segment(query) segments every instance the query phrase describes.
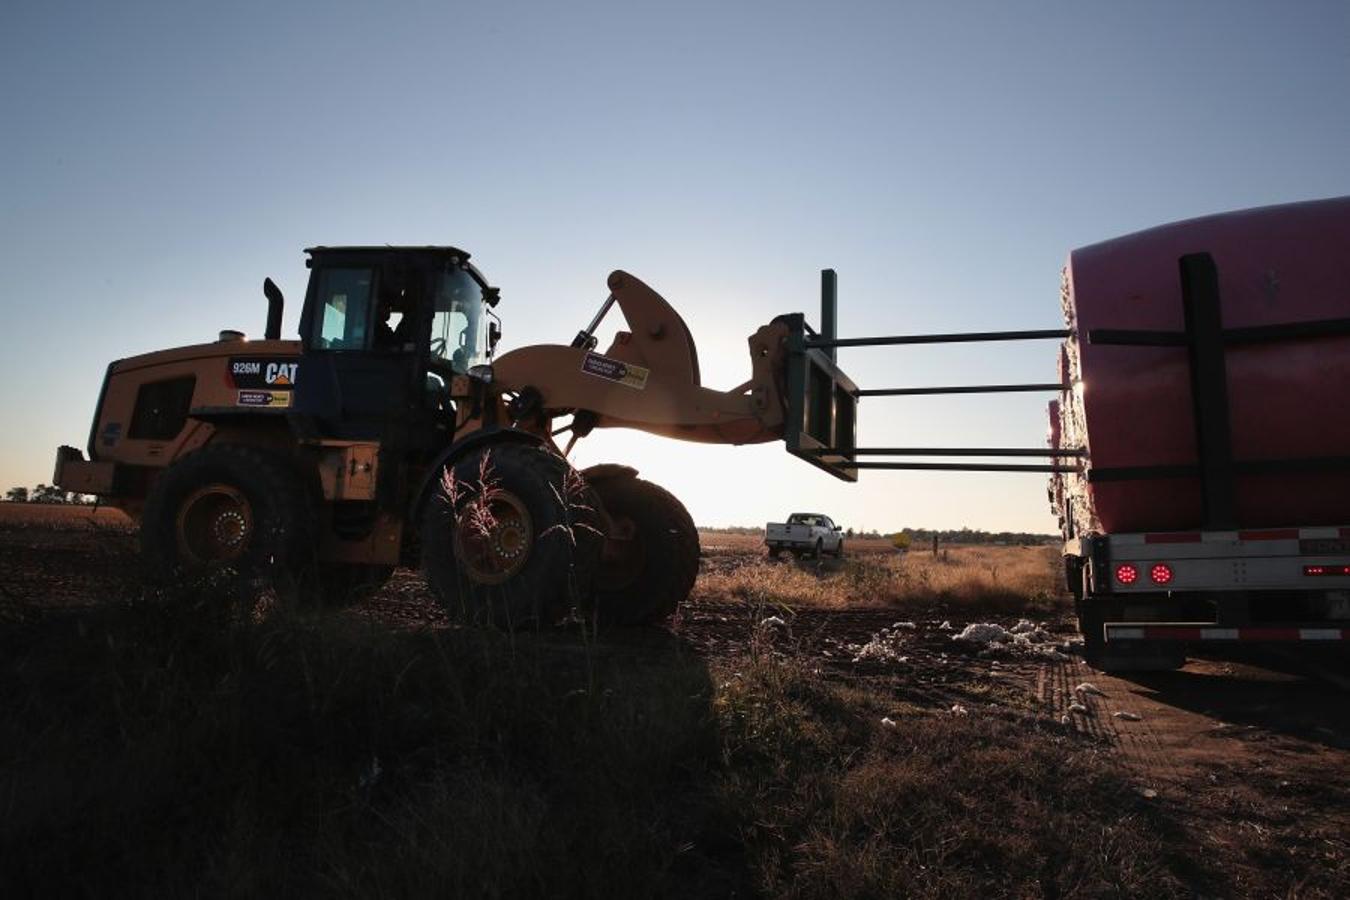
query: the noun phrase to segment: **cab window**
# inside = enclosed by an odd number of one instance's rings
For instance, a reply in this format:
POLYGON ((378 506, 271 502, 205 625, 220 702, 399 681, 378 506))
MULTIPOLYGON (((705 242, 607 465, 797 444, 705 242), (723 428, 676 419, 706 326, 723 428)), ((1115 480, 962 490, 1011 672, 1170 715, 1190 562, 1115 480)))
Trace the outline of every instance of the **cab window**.
POLYGON ((448 363, 454 371, 463 374, 471 367, 487 361, 487 334, 484 315, 485 301, 482 285, 465 269, 457 265, 450 265, 441 275, 434 303, 430 349, 432 358, 448 363))
POLYGON ((313 323, 312 346, 318 349, 343 350, 358 350, 366 348, 371 318, 371 305, 374 270, 351 268, 327 268, 320 273, 317 314, 313 323))

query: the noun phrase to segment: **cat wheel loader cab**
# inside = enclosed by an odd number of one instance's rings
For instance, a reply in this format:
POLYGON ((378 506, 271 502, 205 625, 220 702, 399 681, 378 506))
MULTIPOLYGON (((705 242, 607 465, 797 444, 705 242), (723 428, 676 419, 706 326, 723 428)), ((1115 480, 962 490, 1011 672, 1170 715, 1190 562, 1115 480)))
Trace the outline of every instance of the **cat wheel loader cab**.
POLYGON ((418 447, 444 440, 455 423, 449 416, 452 380, 487 362, 499 332, 491 310, 499 294, 468 261, 468 254, 455 248, 318 247, 309 249, 311 275, 300 322, 303 380, 297 384, 295 411, 304 426, 328 438, 406 442, 418 447))
POLYGON ((224 568, 289 583, 336 603, 381 583, 397 565, 421 565, 436 596, 456 617, 508 627, 553 622, 577 605, 603 621, 631 625, 667 617, 692 588, 698 557, 697 531, 680 501, 625 466, 607 465, 578 472, 565 461, 572 444, 596 427, 628 427, 688 440, 742 444, 779 439, 788 415, 804 416, 803 406, 785 401, 786 387, 803 379, 788 363, 803 333, 800 315, 766 325, 750 336, 751 380, 726 392, 701 385, 696 348, 685 322, 660 295, 629 273, 614 272, 600 313, 568 344, 527 346, 492 360, 501 331, 494 311, 499 294, 456 247, 311 247, 310 275, 296 341, 279 339, 284 299, 269 279, 263 287, 269 303, 264 340, 248 341, 240 332, 221 332, 220 340, 117 360, 108 368, 85 455, 70 446, 58 450, 55 483, 68 490, 97 495, 139 519, 145 561, 154 575, 171 577, 224 568), (597 353, 596 328, 615 305, 627 322, 604 353, 597 353), (560 451, 553 436, 569 431, 568 451, 560 451))

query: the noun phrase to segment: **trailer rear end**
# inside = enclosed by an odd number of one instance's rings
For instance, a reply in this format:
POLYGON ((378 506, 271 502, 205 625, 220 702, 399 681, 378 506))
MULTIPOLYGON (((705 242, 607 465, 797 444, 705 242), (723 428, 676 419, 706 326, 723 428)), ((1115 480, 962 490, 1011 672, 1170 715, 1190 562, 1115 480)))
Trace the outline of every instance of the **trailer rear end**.
POLYGON ((1050 494, 1063 531, 1067 579, 1075 594, 1090 661, 1106 669, 1172 668, 1181 664, 1190 645, 1214 642, 1338 642, 1350 640, 1350 197, 1237 212, 1165 226, 1075 251, 1066 265, 1062 296, 1069 334, 1060 351, 1060 375, 1066 390, 1051 406, 1051 446, 1080 451, 1082 464, 1054 473, 1050 494))

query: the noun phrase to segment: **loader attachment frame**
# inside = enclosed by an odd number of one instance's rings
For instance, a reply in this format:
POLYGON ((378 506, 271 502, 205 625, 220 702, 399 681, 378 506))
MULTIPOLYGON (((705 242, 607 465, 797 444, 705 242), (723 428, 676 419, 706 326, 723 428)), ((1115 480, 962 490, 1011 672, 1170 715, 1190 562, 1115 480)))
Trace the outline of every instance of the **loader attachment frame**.
POLYGON ((784 426, 784 438, 787 451, 843 481, 857 481, 857 468, 855 460, 858 389, 851 379, 838 367, 831 355, 807 344, 815 335, 800 313, 780 318, 789 327, 786 360, 787 410, 784 426))
POLYGON ((1059 383, 1038 383, 861 389, 837 366, 837 348, 1051 339, 1062 340, 1070 333, 1062 329, 838 338, 837 333, 837 275, 828 268, 821 273, 821 334, 813 331, 800 313, 778 318, 789 327, 787 361, 787 414, 783 434, 788 451, 844 481, 856 481, 859 469, 1026 472, 1050 473, 1076 471, 1073 460, 1083 455, 1082 449, 958 447, 858 447, 856 439, 859 399, 866 397, 890 397, 947 394, 974 394, 1047 391, 1059 393, 1070 387, 1059 383), (1049 458, 1051 463, 913 462, 901 457, 936 457, 989 458, 1028 457, 1049 458))

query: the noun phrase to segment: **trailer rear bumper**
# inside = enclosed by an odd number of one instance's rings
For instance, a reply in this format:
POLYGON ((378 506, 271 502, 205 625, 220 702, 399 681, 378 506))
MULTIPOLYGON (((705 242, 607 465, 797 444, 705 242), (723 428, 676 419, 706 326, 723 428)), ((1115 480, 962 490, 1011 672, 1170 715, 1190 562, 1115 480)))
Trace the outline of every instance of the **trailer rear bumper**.
POLYGON ((1266 624, 1253 626, 1225 627, 1204 623, 1106 623, 1103 628, 1106 643, 1118 643, 1132 641, 1221 642, 1244 642, 1279 643, 1309 641, 1327 642, 1350 641, 1350 627, 1328 627, 1324 625, 1266 624))

